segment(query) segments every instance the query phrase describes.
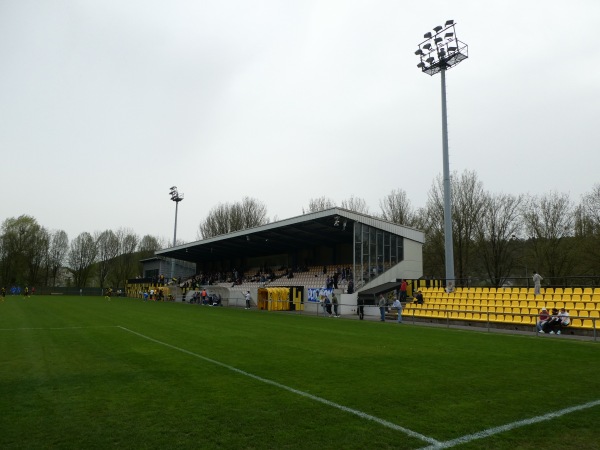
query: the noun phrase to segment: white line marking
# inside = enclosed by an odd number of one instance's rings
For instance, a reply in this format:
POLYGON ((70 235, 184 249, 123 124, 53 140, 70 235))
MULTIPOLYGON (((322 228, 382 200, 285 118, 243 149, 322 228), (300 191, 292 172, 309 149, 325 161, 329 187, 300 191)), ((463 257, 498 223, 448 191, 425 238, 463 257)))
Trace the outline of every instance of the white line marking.
POLYGON ((574 412, 594 407, 600 405, 600 400, 595 400, 588 403, 567 408, 539 416, 511 423, 501 426, 492 428, 444 442, 439 442, 428 447, 424 447, 423 450, 449 448, 461 444, 484 438, 520 427, 541 422, 546 421, 574 412))
POLYGON ((325 399, 287 386, 271 380, 249 373, 237 368, 184 349, 158 340, 126 328, 118 326, 123 330, 153 342, 173 349, 195 357, 264 383, 283 389, 296 394, 338 409, 365 419, 373 421, 391 429, 402 432, 407 435, 429 443, 435 446, 441 444, 439 441, 385 420, 368 414, 330 401, 325 399))
POLYGON ((11 328, 1 328, 0 331, 10 331, 31 330, 63 330, 80 329, 103 328, 119 328, 118 326, 102 325, 96 326, 82 326, 60 327, 33 327, 11 328))

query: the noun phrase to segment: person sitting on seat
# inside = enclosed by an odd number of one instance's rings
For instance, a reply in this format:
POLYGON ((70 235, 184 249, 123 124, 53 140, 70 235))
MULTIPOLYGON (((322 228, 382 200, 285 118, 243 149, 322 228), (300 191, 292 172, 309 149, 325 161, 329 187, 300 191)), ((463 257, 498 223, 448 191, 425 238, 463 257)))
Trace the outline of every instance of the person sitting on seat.
POLYGON ((552 328, 550 334, 556 333, 560 335, 563 328, 568 326, 570 323, 570 316, 568 312, 567 312, 565 308, 560 308, 560 312, 557 316, 556 320, 552 321, 552 328))
POLYGON ((538 331, 542 331, 545 324, 548 320, 549 319, 549 315, 547 310, 546 307, 542 307, 540 311, 539 318, 537 324, 537 329, 538 331))
POLYGON ((424 299, 422 294, 420 290, 416 292, 416 293, 414 296, 414 303, 417 304, 424 304, 424 299))
POLYGON ((554 334, 554 329, 555 323, 559 320, 558 315, 558 309, 553 307, 552 312, 552 316, 548 318, 548 320, 543 324, 542 328, 541 333, 549 333, 554 334))

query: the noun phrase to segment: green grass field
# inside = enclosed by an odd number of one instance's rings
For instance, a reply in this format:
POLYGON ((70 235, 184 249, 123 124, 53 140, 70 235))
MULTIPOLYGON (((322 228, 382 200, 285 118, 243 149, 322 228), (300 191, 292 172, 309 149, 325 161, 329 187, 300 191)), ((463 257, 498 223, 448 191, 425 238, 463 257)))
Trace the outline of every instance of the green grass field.
POLYGON ((0 449, 64 448, 91 449, 122 448, 281 449, 415 449, 419 448, 556 449, 600 449, 600 344, 552 337, 525 336, 330 318, 250 310, 206 307, 184 304, 144 302, 139 300, 95 297, 38 296, 30 298, 8 297, 0 305, 0 449))

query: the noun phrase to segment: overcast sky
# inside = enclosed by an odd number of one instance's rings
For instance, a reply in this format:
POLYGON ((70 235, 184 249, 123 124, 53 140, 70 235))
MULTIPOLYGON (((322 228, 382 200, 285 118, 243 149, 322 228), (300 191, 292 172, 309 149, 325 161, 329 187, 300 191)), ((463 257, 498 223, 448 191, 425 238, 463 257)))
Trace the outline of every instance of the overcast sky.
POLYGON ((296 1, 0 0, 0 111, 1 193, 0 221, 27 213, 50 230, 64 229, 72 240, 80 233, 131 227, 139 235, 151 234, 172 242, 175 207, 168 194, 174 184, 185 197, 179 206, 177 239, 196 241, 198 226, 212 207, 248 196, 265 203, 271 220, 299 216, 312 198, 327 196, 339 204, 351 196, 365 199, 372 213, 380 213, 379 201, 397 188, 406 191, 414 208, 423 207, 434 179, 442 173, 440 75, 431 77, 420 72, 414 52, 426 32, 452 18, 457 24, 457 37, 469 45, 469 58, 446 73, 451 171, 475 171, 488 192, 538 195, 553 191, 568 193, 576 204, 600 179, 600 0, 428 1, 296 1))

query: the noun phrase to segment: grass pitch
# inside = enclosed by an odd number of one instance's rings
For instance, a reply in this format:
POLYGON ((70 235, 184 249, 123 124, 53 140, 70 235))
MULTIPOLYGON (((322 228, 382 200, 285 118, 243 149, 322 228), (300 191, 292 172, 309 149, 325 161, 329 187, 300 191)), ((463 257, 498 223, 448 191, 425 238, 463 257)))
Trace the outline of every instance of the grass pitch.
POLYGON ((492 449, 597 449, 600 437, 600 348, 597 343, 568 340, 560 337, 544 338, 340 319, 229 308, 148 302, 119 298, 40 296, 31 298, 9 297, 0 306, 0 449, 70 448, 339 449, 487 448, 492 449))

